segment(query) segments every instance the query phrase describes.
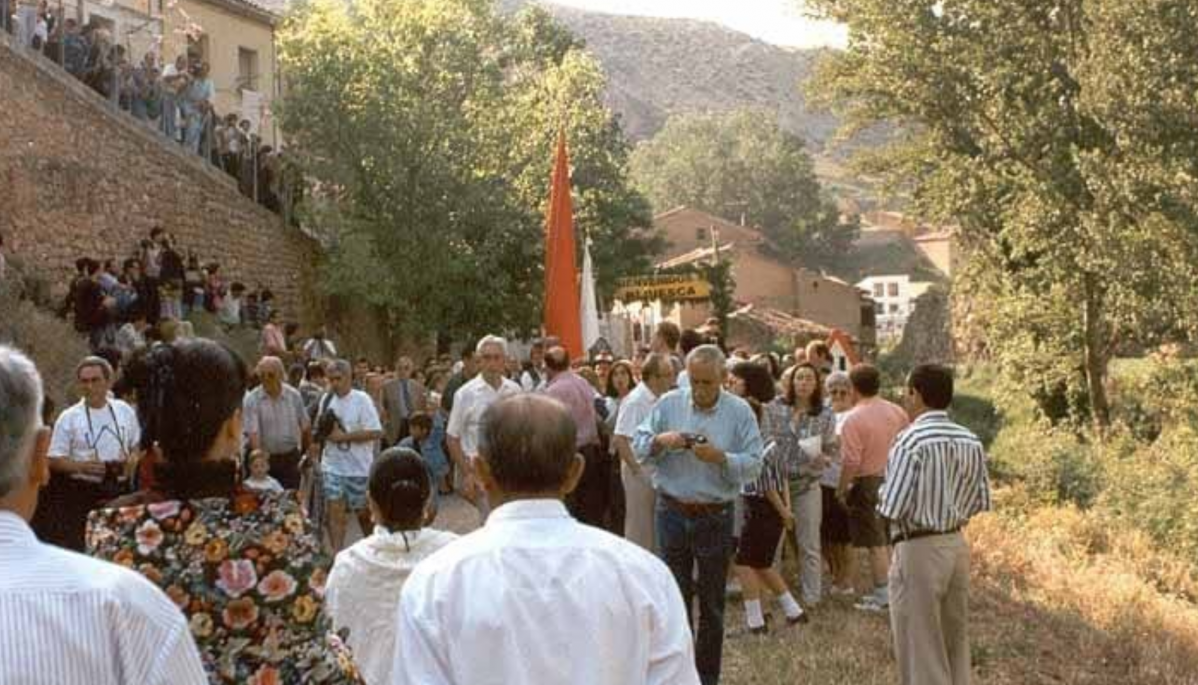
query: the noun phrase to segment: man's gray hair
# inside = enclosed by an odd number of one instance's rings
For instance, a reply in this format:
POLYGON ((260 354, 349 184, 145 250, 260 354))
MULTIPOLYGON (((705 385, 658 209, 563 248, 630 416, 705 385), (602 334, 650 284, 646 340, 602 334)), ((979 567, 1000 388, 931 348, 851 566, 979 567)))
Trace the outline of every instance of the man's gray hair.
POLYGON ((83 358, 77 365, 75 371, 76 378, 78 378, 79 374, 83 369, 93 367, 100 368, 106 381, 113 381, 114 370, 110 363, 102 357, 93 355, 83 358))
POLYGON ((496 345, 500 347, 505 358, 508 356, 508 347, 506 339, 500 336, 494 335, 487 335, 478 341, 475 349, 476 353, 481 353, 486 346, 496 345))
POLYGON ((839 386, 851 387, 851 381, 848 373, 843 371, 834 371, 828 375, 825 381, 825 387, 830 388, 834 386, 841 387, 839 386))
POLYGON ((353 376, 353 366, 348 360, 340 358, 328 362, 326 368, 326 374, 337 373, 348 378, 353 376))
POLYGON ((711 344, 706 344, 696 347, 687 354, 686 361, 687 367, 693 363, 698 364, 710 364, 721 370, 726 368, 727 359, 724 353, 717 345, 711 344))
POLYGON ((41 427, 41 410, 43 398, 42 380, 34 364, 20 350, 0 344, 0 497, 4 497, 21 486, 28 476, 31 454, 30 443, 37 429, 41 427))

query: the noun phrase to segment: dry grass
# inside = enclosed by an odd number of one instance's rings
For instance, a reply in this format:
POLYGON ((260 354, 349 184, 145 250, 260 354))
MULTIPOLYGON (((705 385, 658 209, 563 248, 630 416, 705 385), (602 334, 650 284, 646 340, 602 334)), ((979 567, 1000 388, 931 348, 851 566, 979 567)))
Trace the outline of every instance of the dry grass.
MULTIPOLYGON (((973 547, 972 634, 975 685, 1091 684, 1162 685, 1198 684, 1198 607, 1187 596, 1194 590, 1192 569, 1184 563, 1152 549, 1142 536, 1115 534, 1091 516, 1067 509, 1046 509, 1021 520, 988 514, 974 521, 968 532, 973 547)), ((897 682, 887 617, 857 613, 847 599, 833 599, 818 609, 810 625, 757 638, 744 634, 739 602, 729 602, 724 683, 731 685, 815 684, 824 685, 867 685, 897 682)))

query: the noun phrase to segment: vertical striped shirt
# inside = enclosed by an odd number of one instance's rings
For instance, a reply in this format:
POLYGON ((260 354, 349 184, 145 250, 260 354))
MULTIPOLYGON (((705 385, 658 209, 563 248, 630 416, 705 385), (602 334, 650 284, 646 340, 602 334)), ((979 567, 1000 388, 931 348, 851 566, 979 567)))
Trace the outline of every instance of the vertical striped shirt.
POLYGON ((880 491, 878 512, 892 522, 892 533, 897 537, 923 532, 951 531, 963 526, 974 514, 991 509, 991 502, 985 452, 980 440, 966 428, 951 421, 945 411, 930 411, 920 416, 897 436, 889 455, 885 481, 880 491))
POLYGON ((185 619, 176 605, 161 591, 142 576, 126 568, 40 543, 24 520, 9 511, 0 511, 0 683, 31 685, 206 685, 208 681, 185 619))
POLYGON ((765 497, 770 492, 781 492, 786 489, 788 478, 788 467, 783 450, 779 449, 779 443, 770 440, 763 451, 761 475, 755 480, 745 484, 742 489, 742 495, 752 497, 765 497))

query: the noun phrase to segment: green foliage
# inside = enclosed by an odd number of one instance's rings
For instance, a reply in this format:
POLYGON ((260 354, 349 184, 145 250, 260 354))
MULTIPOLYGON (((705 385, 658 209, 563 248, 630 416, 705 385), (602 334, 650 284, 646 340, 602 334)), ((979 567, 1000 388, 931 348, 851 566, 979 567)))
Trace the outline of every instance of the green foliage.
POLYGON ((802 139, 779 128, 774 115, 765 110, 747 109, 724 114, 691 114, 672 117, 653 139, 639 145, 632 157, 632 174, 637 187, 641 188, 660 212, 683 204, 734 220, 743 213, 748 223, 760 227, 785 257, 815 268, 829 265, 849 250, 859 228, 856 217, 842 224, 835 201, 822 189, 802 139))
POLYGON ((1017 483, 1027 490, 1033 502, 1040 505, 1074 504, 1080 507, 1089 507, 1097 497, 1103 486, 1101 465, 1090 446, 1082 442, 1075 433, 1039 423, 1009 424, 998 433, 990 452, 992 471, 998 482, 1017 483))
POLYGON ((1174 0, 955 0, 937 3, 884 0, 816 0, 812 5, 850 26, 849 50, 828 55, 809 90, 816 101, 835 107, 847 122, 846 135, 881 122, 899 123, 904 138, 858 162, 910 193, 916 213, 961 226, 958 236, 970 263, 954 285, 954 296, 977 299, 973 322, 983 334, 987 351, 1011 384, 1035 395, 1045 416, 1074 423, 1091 415, 1099 426, 1107 425, 1106 370, 1117 344, 1148 344, 1189 335, 1198 321, 1198 291, 1192 288, 1198 263, 1198 127, 1193 125, 1193 107, 1198 98, 1198 5, 1174 0))
POLYGON ((605 83, 601 70, 572 37, 541 10, 530 9, 514 17, 499 17, 485 0, 366 0, 349 4, 328 0, 316 0, 299 8, 279 31, 280 59, 288 84, 279 115, 286 135, 313 186, 306 208, 308 222, 334 246, 324 272, 325 292, 363 302, 384 312, 393 333, 416 337, 436 330, 455 337, 491 330, 527 330, 537 327, 543 286, 542 234, 554 144, 559 130, 565 130, 571 149, 577 231, 591 235, 601 293, 607 291, 616 277, 645 269, 656 242, 637 227, 650 225, 648 203, 626 183, 627 148, 615 118, 601 103, 605 83))

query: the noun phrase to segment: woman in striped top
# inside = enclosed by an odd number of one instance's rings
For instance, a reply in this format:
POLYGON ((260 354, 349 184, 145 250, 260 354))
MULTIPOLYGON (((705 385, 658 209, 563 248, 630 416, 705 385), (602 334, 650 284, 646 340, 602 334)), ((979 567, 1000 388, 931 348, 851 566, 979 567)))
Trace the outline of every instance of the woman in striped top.
MULTIPOLYGON (((762 593, 776 596, 789 624, 805 622, 806 617, 778 571, 773 568, 774 558, 784 529, 794 529, 794 518, 786 501, 787 467, 782 452, 775 443, 767 441, 761 474, 756 481, 747 483, 742 490, 744 519, 735 560, 735 571, 742 587, 747 626, 751 633, 762 634, 767 632, 761 601, 762 593)), ((731 372, 731 390, 750 402, 760 422, 763 406, 772 400, 774 393, 773 377, 765 366, 746 362, 735 365, 731 372)))

